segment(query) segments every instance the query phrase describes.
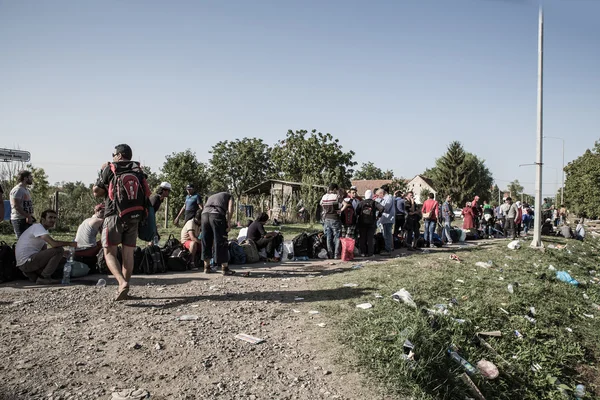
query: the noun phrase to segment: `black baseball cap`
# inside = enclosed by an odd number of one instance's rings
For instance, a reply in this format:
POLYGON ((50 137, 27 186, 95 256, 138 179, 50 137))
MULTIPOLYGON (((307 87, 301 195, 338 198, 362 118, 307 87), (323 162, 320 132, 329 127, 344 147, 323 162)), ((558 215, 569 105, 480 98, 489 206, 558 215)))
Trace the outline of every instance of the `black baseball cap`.
POLYGON ((186 191, 188 189, 195 189, 194 185, 190 183, 190 185, 189 183, 186 187, 186 191))

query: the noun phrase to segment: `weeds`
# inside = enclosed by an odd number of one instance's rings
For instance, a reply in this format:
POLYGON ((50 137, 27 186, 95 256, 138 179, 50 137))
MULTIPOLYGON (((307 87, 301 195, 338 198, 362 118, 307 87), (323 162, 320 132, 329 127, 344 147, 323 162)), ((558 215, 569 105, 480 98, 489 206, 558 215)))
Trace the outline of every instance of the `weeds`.
MULTIPOLYGON (((421 254, 400 258, 385 264, 369 263, 362 269, 333 277, 327 285, 340 285, 350 277, 362 287, 375 287, 384 298, 377 301, 371 293, 355 302, 371 301, 376 307, 368 311, 358 311, 348 302, 326 305, 341 321, 340 340, 354 351, 359 366, 382 381, 394 393, 425 399, 461 399, 473 397, 459 377, 465 370, 448 357, 447 350, 453 344, 460 348, 459 354, 474 365, 482 358, 492 362, 500 369, 500 377, 489 381, 479 375, 473 376, 473 380, 488 399, 546 399, 563 398, 560 389, 570 396, 579 382, 587 387, 588 399, 600 396, 598 361, 600 353, 600 312, 591 306, 600 303, 600 287, 589 272, 598 268, 598 243, 570 241, 565 249, 548 249, 544 252, 526 247, 513 251, 506 249, 507 241, 497 241, 487 245, 421 254), (551 264, 558 270, 568 270, 572 276, 588 287, 577 287, 557 280, 548 268, 551 264), (417 310, 392 300, 391 294, 404 287, 411 293, 418 306, 417 310), (493 350, 477 342, 477 331, 502 331, 502 337, 483 337, 493 350), (404 344, 407 339, 414 344, 415 361, 406 360, 404 344), (430 312, 438 304, 443 304, 448 314, 430 312), (493 262, 490 269, 474 266, 477 261, 493 262), (462 259, 460 263, 449 259, 452 250, 462 259), (511 295, 506 288, 509 283, 515 287, 511 295), (534 324, 524 316, 536 318, 534 324), (455 319, 466 320, 462 324, 455 319)), ((566 244, 564 240, 556 239, 553 244, 566 244)))

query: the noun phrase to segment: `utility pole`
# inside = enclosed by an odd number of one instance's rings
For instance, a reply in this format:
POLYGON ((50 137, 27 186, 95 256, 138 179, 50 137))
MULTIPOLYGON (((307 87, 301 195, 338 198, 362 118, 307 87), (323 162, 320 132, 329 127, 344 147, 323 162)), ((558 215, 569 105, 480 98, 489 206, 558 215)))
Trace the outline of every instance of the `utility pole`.
POLYGON ((543 156, 543 11, 540 5, 539 12, 538 49, 538 81, 537 104, 537 146, 536 169, 536 192, 535 205, 534 236, 530 247, 538 248, 542 247, 541 236, 541 223, 543 218, 542 213, 542 178, 543 156))

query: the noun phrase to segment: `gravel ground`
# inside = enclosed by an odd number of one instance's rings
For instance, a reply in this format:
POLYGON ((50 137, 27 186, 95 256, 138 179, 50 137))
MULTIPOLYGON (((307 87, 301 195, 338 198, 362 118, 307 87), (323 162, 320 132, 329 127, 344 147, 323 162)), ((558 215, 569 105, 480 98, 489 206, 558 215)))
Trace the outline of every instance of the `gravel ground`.
POLYGON ((364 378, 338 362, 342 351, 334 338, 336 324, 325 313, 313 314, 313 302, 341 299, 359 291, 319 290, 315 277, 326 279, 331 274, 348 270, 352 264, 338 262, 335 266, 328 262, 257 264, 238 269, 238 273, 250 272, 250 276, 225 277, 197 272, 134 276, 130 293, 135 298, 124 302, 113 302, 117 282, 109 278, 107 288, 95 288, 98 275, 75 280, 71 286, 37 286, 22 282, 0 285, 0 355, 4 360, 0 366, 0 399, 110 399, 112 392, 120 388, 142 388, 150 391, 152 399, 372 399, 385 398, 373 384, 367 384, 364 378), (254 345, 235 338, 240 332, 264 339, 263 343, 254 345), (184 315, 198 316, 196 320, 184 321, 177 319, 184 315))

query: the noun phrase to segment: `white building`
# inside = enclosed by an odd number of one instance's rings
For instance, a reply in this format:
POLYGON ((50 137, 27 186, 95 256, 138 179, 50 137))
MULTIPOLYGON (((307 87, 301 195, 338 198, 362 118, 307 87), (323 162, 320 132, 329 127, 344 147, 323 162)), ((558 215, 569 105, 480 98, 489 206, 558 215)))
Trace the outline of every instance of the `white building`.
POLYGON ((421 192, 425 189, 430 192, 434 194, 434 199, 438 192, 434 189, 432 180, 422 175, 417 175, 407 183, 407 192, 412 190, 416 203, 422 204, 427 198, 421 198, 421 192))

